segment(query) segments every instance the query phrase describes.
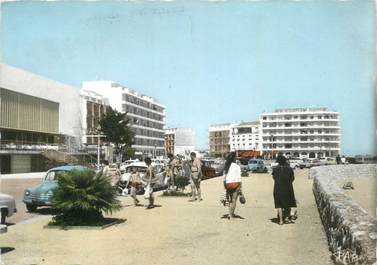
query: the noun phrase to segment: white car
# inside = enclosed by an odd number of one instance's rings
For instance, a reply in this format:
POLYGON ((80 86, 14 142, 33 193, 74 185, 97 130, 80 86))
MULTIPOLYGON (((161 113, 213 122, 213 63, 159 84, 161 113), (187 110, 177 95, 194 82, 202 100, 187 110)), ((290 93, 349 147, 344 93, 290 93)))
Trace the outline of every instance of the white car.
POLYGON ((5 222, 6 218, 11 216, 16 212, 17 212, 15 201, 15 200, 12 196, 2 193, 0 193, 0 222, 1 224, 5 224, 5 222))
MULTIPOLYGON (((147 166, 145 162, 135 162, 125 166, 124 172, 121 176, 120 181, 123 186, 126 185, 125 187, 127 187, 129 183, 131 175, 134 169, 136 169, 138 173, 139 171, 140 177, 142 179, 147 170, 147 166)), ((154 168, 155 173, 159 176, 160 180, 160 185, 164 185, 164 177, 165 179, 164 169, 163 165, 153 163, 151 164, 154 168)))

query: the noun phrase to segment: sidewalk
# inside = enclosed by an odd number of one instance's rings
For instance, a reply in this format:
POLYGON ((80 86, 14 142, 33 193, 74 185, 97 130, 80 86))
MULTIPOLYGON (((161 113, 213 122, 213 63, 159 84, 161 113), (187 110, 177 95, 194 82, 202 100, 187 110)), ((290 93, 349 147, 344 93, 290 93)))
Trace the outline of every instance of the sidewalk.
POLYGON ((45 177, 46 172, 36 172, 34 173, 26 173, 8 174, 0 174, 0 180, 3 179, 41 179, 45 177))
MULTIPOLYGON (((160 265, 164 264, 189 265, 195 264, 206 265, 227 265, 231 264, 254 265, 332 265, 326 237, 319 216, 312 191, 312 180, 307 179, 307 170, 297 170, 294 186, 299 205, 298 211, 299 215, 297 223, 280 226, 270 220, 276 217, 272 194, 273 182, 270 174, 255 174, 243 179, 243 190, 247 201, 245 205, 237 205, 236 213, 245 219, 230 220, 221 218, 227 212, 227 208, 221 206, 219 200, 223 189, 222 178, 217 178, 202 182, 203 202, 189 202, 187 197, 156 197, 155 203, 162 206, 147 211, 144 207, 134 207, 129 197, 121 198, 124 207, 120 212, 116 212, 113 217, 128 219, 125 223, 100 231, 78 230, 54 230, 42 228, 50 219, 41 219, 15 226, 5 234, 1 235, 0 247, 15 249, 3 255, 3 260, 6 265, 42 264, 47 265, 70 265, 74 264, 87 265, 160 265)), ((138 196, 141 202, 146 203, 142 196, 138 196)))

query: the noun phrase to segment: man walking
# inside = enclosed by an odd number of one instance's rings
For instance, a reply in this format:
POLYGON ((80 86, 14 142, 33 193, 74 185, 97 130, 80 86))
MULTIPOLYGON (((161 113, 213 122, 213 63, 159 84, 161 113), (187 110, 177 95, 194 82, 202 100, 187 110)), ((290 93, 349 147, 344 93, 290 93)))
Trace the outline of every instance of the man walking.
POLYGON ((169 185, 168 189, 173 190, 175 190, 175 179, 177 175, 179 163, 177 159, 175 159, 173 154, 170 153, 166 156, 168 156, 169 160, 167 167, 168 171, 167 169, 168 185, 169 185))
POLYGON ((196 153, 192 152, 190 155, 191 158, 190 163, 190 168, 191 174, 190 179, 192 192, 192 196, 190 200, 188 201, 193 201, 197 200, 202 201, 200 185, 202 172, 201 174, 201 163, 200 159, 196 157, 196 153))

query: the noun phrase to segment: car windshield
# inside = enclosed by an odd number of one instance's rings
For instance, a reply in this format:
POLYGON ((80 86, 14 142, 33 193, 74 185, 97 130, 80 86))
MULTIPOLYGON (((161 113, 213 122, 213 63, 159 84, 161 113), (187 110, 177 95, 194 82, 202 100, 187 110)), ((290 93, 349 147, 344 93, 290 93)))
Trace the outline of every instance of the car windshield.
POLYGON ((57 178, 61 176, 65 173, 67 172, 65 171, 49 171, 46 176, 45 179, 46 180, 52 181, 53 180, 57 180, 57 178))
POLYGON ((129 166, 131 167, 127 167, 126 172, 128 173, 132 173, 134 170, 135 168, 137 172, 146 172, 146 167, 139 167, 129 166))
POLYGON ((250 159, 249 164, 257 164, 257 161, 255 160, 251 160, 250 159))

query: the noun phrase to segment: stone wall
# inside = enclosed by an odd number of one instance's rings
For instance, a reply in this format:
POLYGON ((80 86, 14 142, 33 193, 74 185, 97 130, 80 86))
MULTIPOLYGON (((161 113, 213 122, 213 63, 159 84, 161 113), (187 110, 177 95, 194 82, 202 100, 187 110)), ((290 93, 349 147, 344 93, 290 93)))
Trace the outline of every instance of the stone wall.
POLYGON ((311 168, 309 176, 314 179, 313 184, 313 190, 318 208, 328 239, 330 249, 333 253, 338 264, 350 264, 367 265, 376 263, 377 223, 377 219, 372 217, 348 196, 343 191, 337 184, 339 180, 349 177, 358 178, 374 176, 377 177, 377 165, 367 165, 340 165, 317 167, 311 168))

